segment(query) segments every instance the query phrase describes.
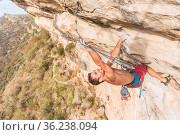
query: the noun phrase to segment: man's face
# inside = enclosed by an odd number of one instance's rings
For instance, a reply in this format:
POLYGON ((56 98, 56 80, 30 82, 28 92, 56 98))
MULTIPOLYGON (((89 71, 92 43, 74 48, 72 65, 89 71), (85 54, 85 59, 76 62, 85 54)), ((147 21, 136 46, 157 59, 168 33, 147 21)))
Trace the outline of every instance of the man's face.
POLYGON ((104 74, 103 69, 98 69, 93 71, 92 70, 91 75, 92 79, 99 80, 99 78, 103 77, 104 74))

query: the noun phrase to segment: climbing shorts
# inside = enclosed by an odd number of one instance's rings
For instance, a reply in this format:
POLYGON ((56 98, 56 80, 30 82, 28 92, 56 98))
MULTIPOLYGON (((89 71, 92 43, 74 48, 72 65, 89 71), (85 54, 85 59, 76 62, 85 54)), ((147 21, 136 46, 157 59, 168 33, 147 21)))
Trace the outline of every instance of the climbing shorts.
POLYGON ((143 66, 138 66, 134 68, 136 69, 129 71, 134 74, 135 78, 133 82, 130 84, 124 86, 126 86, 130 88, 137 88, 141 86, 141 84, 144 80, 144 78, 147 72, 147 65, 141 65, 143 66))

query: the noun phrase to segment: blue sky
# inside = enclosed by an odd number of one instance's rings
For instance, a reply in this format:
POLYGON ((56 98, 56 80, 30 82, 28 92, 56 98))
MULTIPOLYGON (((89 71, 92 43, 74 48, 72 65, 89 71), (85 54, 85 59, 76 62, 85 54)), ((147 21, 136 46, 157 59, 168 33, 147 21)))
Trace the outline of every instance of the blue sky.
POLYGON ((3 13, 14 14, 27 14, 27 12, 26 12, 21 8, 19 7, 10 0, 0 0, 0 17, 1 17, 5 14, 3 13))

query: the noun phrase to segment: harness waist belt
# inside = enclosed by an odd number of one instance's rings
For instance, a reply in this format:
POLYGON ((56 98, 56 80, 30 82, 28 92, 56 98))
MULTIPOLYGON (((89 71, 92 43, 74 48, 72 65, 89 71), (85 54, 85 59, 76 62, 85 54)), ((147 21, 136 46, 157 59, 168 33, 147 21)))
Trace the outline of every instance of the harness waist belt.
POLYGON ((126 86, 132 86, 136 85, 139 81, 139 77, 137 73, 132 71, 131 71, 134 75, 135 78, 133 84, 127 85, 123 85, 126 86))

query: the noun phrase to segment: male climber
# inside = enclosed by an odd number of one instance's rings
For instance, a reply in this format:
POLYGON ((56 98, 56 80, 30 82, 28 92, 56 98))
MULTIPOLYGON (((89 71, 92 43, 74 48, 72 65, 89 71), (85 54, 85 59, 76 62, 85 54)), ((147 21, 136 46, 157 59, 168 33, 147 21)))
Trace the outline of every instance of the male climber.
MULTIPOLYGON (((167 86, 171 78, 171 76, 165 77, 160 76, 158 73, 148 66, 147 65, 143 65, 135 67, 135 69, 129 72, 129 71, 117 69, 111 67, 113 64, 113 60, 108 60, 107 64, 103 62, 99 54, 93 50, 89 48, 86 48, 96 65, 100 67, 100 69, 97 69, 88 74, 88 79, 91 84, 96 85, 97 85, 105 81, 111 84, 116 85, 120 85, 127 86, 130 88, 135 88, 140 87, 141 83, 144 81, 144 77, 147 72, 148 72, 150 76, 154 77, 161 81, 161 83, 162 83, 167 86)), ((124 40, 121 37, 111 54, 111 57, 115 58, 119 56, 120 52, 121 44, 124 40)), ((84 43, 83 39, 82 42, 84 43)))

